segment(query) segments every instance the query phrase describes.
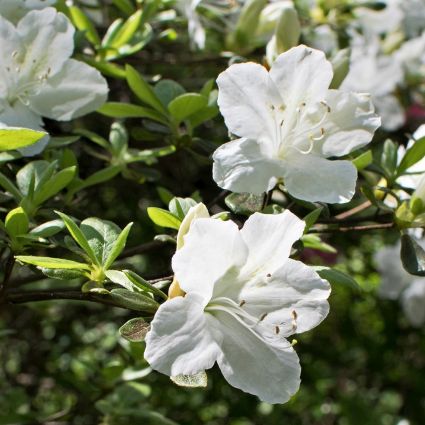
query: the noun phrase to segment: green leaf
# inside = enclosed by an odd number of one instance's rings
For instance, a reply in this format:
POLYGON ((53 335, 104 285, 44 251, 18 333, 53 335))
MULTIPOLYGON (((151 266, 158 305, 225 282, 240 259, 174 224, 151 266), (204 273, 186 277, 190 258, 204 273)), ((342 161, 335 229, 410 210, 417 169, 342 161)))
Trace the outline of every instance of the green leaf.
POLYGON ((36 205, 40 205, 48 199, 54 196, 68 185, 73 179, 75 175, 76 171, 76 166, 71 166, 60 171, 51 177, 40 189, 36 190, 34 197, 34 202, 36 205))
POLYGON ((158 193, 159 197, 164 204, 168 205, 170 201, 174 198, 174 195, 167 189, 163 187, 158 186, 156 189, 158 193))
POLYGON ((90 270, 90 268, 87 264, 70 260, 63 259, 59 258, 46 257, 36 256, 15 256, 16 260, 24 263, 33 265, 38 267, 52 269, 60 269, 83 270, 90 270))
POLYGON ((149 331, 150 327, 149 323, 146 322, 143 318, 139 317, 140 318, 135 318, 131 319, 119 328, 120 335, 126 339, 131 342, 143 342, 148 331, 149 331))
POLYGON ((401 250, 400 254, 402 263, 405 270, 409 273, 413 275, 421 276, 425 276, 425 251, 412 237, 405 233, 401 238, 401 250))
POLYGON ((178 217, 166 210, 160 208, 154 207, 147 208, 147 212, 151 220, 157 225, 168 228, 172 228, 178 230, 182 221, 178 217))
POLYGON ((155 295, 157 295, 166 300, 168 299, 167 295, 155 286, 150 283, 137 274, 132 271, 128 270, 124 270, 123 272, 124 272, 126 276, 135 286, 143 291, 146 291, 151 293, 155 295))
POLYGON ((86 179, 78 182, 69 187, 70 190, 69 197, 81 190, 107 181, 114 177, 122 170, 122 166, 111 166, 102 169, 94 173, 86 179))
POLYGON ((321 278, 326 280, 332 285, 341 285, 346 286, 352 289, 361 290, 360 286, 352 277, 345 273, 339 270, 318 266, 320 267, 314 267, 321 278))
POLYGON ((69 6, 70 16, 73 23, 75 27, 79 30, 84 32, 84 34, 88 41, 95 45, 100 45, 101 41, 96 29, 93 24, 87 16, 82 10, 75 6, 69 6))
POLYGON ((195 388, 196 387, 206 387, 207 385, 208 380, 207 379, 207 375, 205 371, 201 371, 193 375, 183 375, 171 376, 170 378, 175 384, 179 386, 195 388))
POLYGON ((199 94, 195 93, 186 93, 177 97, 170 102, 168 106, 169 111, 173 117, 178 123, 186 119, 195 113, 205 108, 208 104, 208 100, 203 96, 199 94))
POLYGON ((121 286, 130 291, 134 292, 134 285, 130 279, 128 278, 124 272, 117 270, 107 270, 105 273, 106 277, 112 282, 121 286))
POLYGON ((340 50, 332 57, 331 62, 334 72, 330 87, 332 89, 338 89, 346 77, 349 71, 350 67, 350 59, 351 53, 349 48, 344 49, 340 50))
POLYGON ((93 218, 88 218, 81 222, 80 228, 92 251, 95 254, 99 264, 101 264, 105 269, 105 265, 110 255, 115 255, 113 249, 121 232, 120 228, 112 222, 91 217, 93 218))
POLYGON ((55 219, 57 220, 52 220, 42 224, 36 227, 30 231, 30 234, 36 236, 43 238, 47 238, 53 236, 58 233, 65 228, 65 225, 63 221, 59 219, 55 219))
POLYGON ((72 237, 88 256, 94 264, 100 265, 96 255, 84 234, 73 220, 68 216, 62 212, 56 211, 56 214, 58 214, 64 222, 68 230, 72 237))
POLYGON ((125 70, 121 67, 113 63, 109 63, 105 61, 101 60, 96 60, 85 56, 84 61, 91 66, 99 70, 103 74, 107 76, 119 79, 125 79, 126 75, 125 70))
POLYGON ((34 144, 46 135, 47 133, 43 131, 37 131, 29 129, 24 128, 10 127, 0 128, 0 151, 4 151, 13 150, 29 146, 34 144))
POLYGON ((323 252, 331 253, 335 253, 337 252, 335 248, 328 244, 322 241, 318 235, 312 234, 305 234, 301 239, 305 248, 308 248, 316 250, 323 252))
POLYGON ((367 150, 367 151, 361 154, 354 159, 352 161, 357 170, 361 170, 365 168, 373 162, 373 157, 372 152, 371 150, 367 150))
POLYGON ((187 198, 175 197, 169 202, 168 208, 169 206, 169 211, 176 216, 182 221, 189 211, 190 208, 198 204, 197 203, 197 202, 191 198, 187 198))
POLYGON ((399 165, 397 169, 397 174, 398 176, 402 174, 407 170, 414 165, 423 158, 425 157, 425 137, 422 137, 413 144, 406 152, 399 165))
POLYGON ((110 251, 108 256, 104 264, 105 271, 106 270, 108 270, 112 265, 115 260, 121 253, 125 247, 127 239, 133 223, 129 223, 122 231, 118 236, 110 251))
POLYGON ((387 139, 384 144, 382 155, 381 164, 384 170, 390 178, 394 175, 397 168, 397 162, 398 158, 397 151, 397 146, 391 139, 387 139))
POLYGON ((98 109, 98 112, 106 116, 114 118, 148 118, 166 125, 169 123, 162 115, 155 111, 155 110, 137 105, 126 103, 112 102, 108 102, 98 109))
POLYGON ((17 174, 16 177, 17 184, 20 192, 26 196, 32 196, 33 192, 37 189, 40 183, 46 182, 53 174, 57 164, 57 162, 50 163, 44 160, 37 160, 29 163, 20 169, 17 174))
POLYGON ((107 140, 99 135, 95 133, 85 129, 80 128, 73 131, 75 132, 75 133, 84 137, 102 147, 105 149, 109 150, 110 146, 107 140))
POLYGON ((305 228, 304 233, 307 233, 310 228, 314 225, 320 216, 323 210, 323 207, 320 207, 316 209, 307 214, 303 219, 303 222, 304 220, 306 224, 305 228))
POLYGON ((22 200, 22 195, 18 188, 4 175, 0 172, 0 186, 4 188, 3 189, 11 194, 15 200, 15 201, 20 202, 21 198, 22 200))
POLYGON ((137 10, 134 14, 130 16, 109 41, 108 45, 113 48, 117 48, 125 44, 131 40, 140 26, 142 18, 142 10, 137 10))
POLYGON ((129 15, 133 13, 134 11, 134 6, 130 0, 112 0, 112 3, 124 13, 127 15, 129 15))
POLYGON ((84 272, 80 270, 66 269, 55 269, 43 268, 41 267, 40 269, 43 274, 50 278, 59 280, 63 280, 68 281, 81 278, 86 276, 84 272))
POLYGON ((133 310, 142 311, 150 313, 154 313, 158 309, 159 305, 155 300, 148 296, 146 296, 140 293, 132 292, 126 289, 122 288, 118 288, 116 289, 112 289, 109 296, 111 298, 118 304, 123 307, 133 310))
POLYGON ((264 203, 264 195, 257 195, 246 193, 232 193, 225 198, 225 203, 234 214, 247 215, 251 215, 252 213, 261 211, 264 203))
POLYGON ((22 235, 28 233, 29 224, 29 220, 27 215, 22 207, 17 207, 8 213, 5 219, 5 227, 10 236, 15 236, 22 235))
POLYGON ((134 94, 143 102, 147 104, 152 107, 160 113, 167 116, 168 112, 157 96, 152 87, 147 83, 136 69, 131 66, 127 64, 126 69, 127 82, 134 94))
POLYGON ((154 90, 155 94, 166 108, 170 102, 177 97, 185 93, 185 89, 179 84, 172 80, 165 79, 160 81, 155 85, 154 90))

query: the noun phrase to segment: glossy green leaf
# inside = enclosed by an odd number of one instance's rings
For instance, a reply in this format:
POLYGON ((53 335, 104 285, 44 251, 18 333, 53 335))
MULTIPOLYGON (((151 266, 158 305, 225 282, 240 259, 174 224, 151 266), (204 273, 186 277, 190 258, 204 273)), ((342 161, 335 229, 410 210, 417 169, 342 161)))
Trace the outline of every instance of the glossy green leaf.
POLYGON ((118 236, 115 241, 105 261, 104 266, 106 270, 110 268, 116 259, 121 253, 125 247, 128 235, 129 235, 133 223, 129 223, 122 231, 118 236))
POLYGON ((110 255, 114 256, 116 252, 113 251, 116 243, 121 232, 120 228, 112 222, 106 220, 102 220, 92 217, 86 219, 81 222, 80 229, 85 239, 96 256, 98 263, 104 267, 110 255))
POLYGON ((168 108, 169 111, 173 117, 177 122, 181 122, 195 113, 203 109, 207 106, 208 102, 206 98, 200 94, 194 93, 186 93, 179 96, 174 99, 169 103, 168 108))
POLYGON ((157 225, 162 227, 171 228, 178 230, 182 221, 176 216, 170 212, 166 210, 160 208, 154 207, 147 208, 147 212, 151 220, 157 225))
POLYGON ((144 319, 140 317, 141 318, 135 318, 131 319, 119 328, 120 335, 126 339, 131 342, 143 342, 147 333, 150 329, 150 325, 144 319))
POLYGON ((413 275, 421 276, 425 276, 425 250, 409 235, 406 233, 401 236, 401 249, 400 254, 402 263, 405 270, 409 273, 413 275))
POLYGON ((143 102, 154 108, 157 111, 165 115, 168 115, 168 112, 157 96, 152 87, 147 83, 136 69, 131 66, 127 64, 126 67, 126 71, 127 81, 131 89, 136 96, 143 102))
POLYGON ((43 131, 37 131, 29 129, 24 128, 10 127, 0 128, 0 151, 5 151, 17 149, 29 146, 34 144, 46 135, 47 133, 43 131))
POLYGON ((72 181, 74 177, 76 172, 76 166, 72 166, 62 170, 55 174, 38 190, 36 192, 34 196, 34 204, 39 205, 55 195, 67 186, 72 181))
POLYGON ((169 79, 165 79, 160 81, 155 85, 154 90, 155 94, 166 108, 172 100, 185 93, 185 89, 181 85, 174 81, 169 79))
POLYGON ((71 218, 62 212, 56 211, 56 213, 60 216, 72 237, 88 256, 94 264, 100 265, 99 261, 87 239, 83 232, 71 218))
POLYGON ((304 233, 307 233, 310 228, 314 225, 320 216, 323 210, 323 207, 320 207, 312 211, 303 218, 303 222, 304 220, 306 224, 305 228, 304 233))
POLYGON ((166 124, 168 123, 166 119, 159 113, 152 109, 144 107, 137 105, 127 103, 111 102, 106 102, 102 107, 98 109, 98 112, 106 116, 114 118, 148 118, 161 123, 166 124))
POLYGON ((10 236, 15 236, 22 235, 28 233, 29 224, 29 220, 27 215, 22 207, 18 207, 8 212, 5 221, 5 227, 10 236))
POLYGON ((321 278, 326 280, 332 285, 341 285, 346 286, 352 289, 359 290, 362 288, 359 285, 352 277, 345 273, 339 270, 333 269, 326 267, 314 267, 321 278))
POLYGON ((372 151, 370 150, 366 150, 368 151, 364 152, 358 156, 354 159, 352 161, 357 170, 361 170, 365 168, 373 162, 373 158, 372 151))
POLYGON ((88 41, 95 45, 99 45, 101 42, 100 38, 95 27, 88 17, 81 9, 76 6, 71 5, 73 6, 69 6, 69 10, 72 22, 77 29, 84 32, 84 34, 88 41))
POLYGON ((397 175, 401 175, 407 170, 414 165, 419 161, 425 157, 425 137, 422 137, 413 144, 406 152, 399 165, 397 169, 397 175))
POLYGON ((109 297, 121 306, 132 310, 143 311, 149 313, 154 313, 158 309, 159 305, 153 298, 144 295, 140 293, 132 292, 126 289, 122 288, 119 288, 111 290, 109 297))
POLYGON ((66 269, 91 270, 87 264, 69 260, 58 258, 47 257, 35 256, 15 256, 16 260, 28 264, 43 268, 54 269, 66 269))
POLYGON ((142 10, 138 10, 128 18, 115 34, 113 38, 109 40, 108 45, 112 47, 117 48, 125 44, 131 40, 140 26, 142 18, 142 10))

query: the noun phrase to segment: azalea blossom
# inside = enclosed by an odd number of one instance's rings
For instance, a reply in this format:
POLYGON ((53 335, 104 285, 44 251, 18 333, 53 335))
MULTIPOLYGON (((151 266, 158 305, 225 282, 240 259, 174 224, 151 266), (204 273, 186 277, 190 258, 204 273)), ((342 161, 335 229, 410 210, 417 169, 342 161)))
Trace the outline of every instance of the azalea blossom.
POLYGON ((13 23, 17 23, 25 14, 32 10, 39 10, 55 4, 57 0, 0 0, 0 16, 8 20, 13 23))
MULTIPOLYGON (((106 81, 97 70, 83 63, 70 58, 74 48, 73 38, 75 30, 66 16, 52 8, 30 11, 15 27, 8 21, 0 16, 0 42, 2 46, 2 56, 0 60, 0 122, 7 125, 27 127, 37 130, 43 127, 42 117, 63 121, 67 121, 93 111, 100 107, 106 100, 108 89, 106 81)), ((42 151, 48 140, 47 138, 22 151, 28 155, 34 155, 42 151)))
POLYGON ((343 156, 369 143, 380 123, 368 95, 329 89, 333 74, 332 66, 326 59, 323 52, 303 46, 298 46, 280 55, 273 64, 269 73, 263 66, 253 63, 235 64, 219 75, 217 81, 219 88, 218 103, 228 129, 239 138, 221 146, 214 153, 213 178, 220 187, 236 192, 262 193, 271 189, 282 179, 288 192, 296 198, 309 201, 321 201, 331 203, 348 202, 354 194, 357 175, 354 165, 348 160, 330 160, 326 158, 343 156))
POLYGON ((240 231, 234 222, 205 218, 199 218, 193 221, 184 239, 184 245, 173 257, 172 264, 175 275, 185 295, 170 299, 160 306, 151 324, 151 329, 146 338, 145 358, 155 370, 170 376, 194 375, 210 368, 217 363, 226 380, 234 387, 258 396, 261 400, 271 403, 284 403, 298 390, 300 383, 300 370, 299 359, 292 345, 287 339, 290 335, 307 331, 315 327, 327 316, 329 308, 327 300, 330 293, 330 284, 320 278, 314 270, 300 262, 288 258, 294 242, 302 236, 305 223, 287 210, 281 214, 271 215, 256 213, 249 218, 240 231))
MULTIPOLYGON (((378 292, 381 298, 395 300, 399 299, 401 303, 404 313, 412 326, 419 327, 425 325, 425 278, 414 276, 406 272, 403 267, 400 258, 400 243, 382 248, 375 256, 375 260, 382 279, 378 292)), ((424 246, 423 240, 417 241, 424 246)))

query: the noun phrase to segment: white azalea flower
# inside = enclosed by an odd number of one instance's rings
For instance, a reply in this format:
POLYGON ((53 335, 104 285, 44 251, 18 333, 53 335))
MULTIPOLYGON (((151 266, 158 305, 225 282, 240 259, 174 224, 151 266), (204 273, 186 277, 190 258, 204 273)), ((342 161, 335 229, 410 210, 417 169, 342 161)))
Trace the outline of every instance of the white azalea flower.
MULTIPOLYGON (((400 243, 393 246, 388 246, 381 249, 375 256, 375 260, 377 264, 377 268, 381 275, 381 284, 378 290, 378 294, 382 298, 394 300, 399 299, 401 303, 404 313, 412 326, 419 327, 425 325, 425 278, 414 276, 406 272, 403 267, 400 258, 400 243)), ((423 240, 417 240, 424 248, 425 246, 423 240)))
POLYGON ((302 236, 305 223, 289 212, 276 215, 253 214, 240 231, 235 223, 207 218, 200 218, 194 221, 185 237, 184 246, 175 253, 172 263, 175 275, 186 295, 170 299, 159 308, 151 324, 151 329, 146 338, 145 358, 155 370, 170 376, 193 375, 210 368, 217 362, 226 380, 233 386, 271 403, 281 403, 287 401, 298 389, 300 382, 300 367, 298 358, 291 344, 286 338, 293 334, 311 330, 327 316, 329 307, 327 300, 330 292, 329 284, 318 276, 315 271, 302 263, 288 258, 292 244, 302 236))
MULTIPOLYGON (((0 17, 0 43, 2 47, 2 55, 0 61, 0 122, 7 125, 41 129, 43 125, 42 117, 63 121, 70 120, 96 110, 105 102, 108 90, 106 81, 97 70, 83 63, 70 58, 74 48, 74 28, 66 16, 52 8, 46 8, 40 11, 30 11, 15 27, 8 21, 0 17)), ((28 155, 33 155, 42 151, 48 140, 48 138, 22 151, 28 155)))
POLYGON ((57 0, 0 0, 0 16, 12 22, 12 23, 16 23, 31 10, 39 10, 55 4, 57 0))
POLYGON ((369 143, 381 121, 375 114, 368 95, 328 89, 333 76, 332 66, 326 59, 323 52, 303 46, 298 46, 280 55, 272 65, 270 72, 260 65, 252 63, 235 64, 219 75, 217 81, 219 88, 218 104, 230 132, 241 137, 219 147, 214 154, 213 178, 220 187, 236 192, 260 193, 272 189, 282 177, 289 193, 299 199, 332 203, 348 202, 354 195, 357 171, 351 162, 342 160, 331 161, 325 158, 345 155, 369 143))

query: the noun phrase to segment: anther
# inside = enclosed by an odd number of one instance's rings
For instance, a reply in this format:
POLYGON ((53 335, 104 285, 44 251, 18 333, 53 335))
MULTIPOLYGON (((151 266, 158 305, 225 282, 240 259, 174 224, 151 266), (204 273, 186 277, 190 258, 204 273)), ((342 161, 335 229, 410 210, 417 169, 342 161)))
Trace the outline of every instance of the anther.
POLYGON ((275 333, 278 334, 279 334, 280 330, 279 326, 275 326, 275 333))
POLYGON ((239 307, 242 307, 245 303, 246 305, 246 301, 245 300, 241 300, 240 304, 239 302, 239 307))
POLYGON ((259 320, 261 322, 262 321, 267 317, 268 313, 263 313, 265 314, 262 314, 259 320))
POLYGON ((269 278, 272 276, 270 273, 267 273, 266 277, 269 278))

